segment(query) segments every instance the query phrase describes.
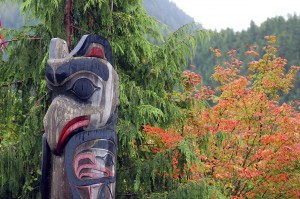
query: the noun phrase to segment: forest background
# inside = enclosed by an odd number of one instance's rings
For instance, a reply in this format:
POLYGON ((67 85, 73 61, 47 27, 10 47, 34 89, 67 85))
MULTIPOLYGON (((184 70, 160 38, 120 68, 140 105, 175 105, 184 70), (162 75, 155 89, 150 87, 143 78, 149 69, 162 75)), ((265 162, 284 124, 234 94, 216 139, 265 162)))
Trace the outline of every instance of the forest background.
MULTIPOLYGON (((201 25, 187 24, 194 20, 167 0, 155 1, 146 0, 142 6, 141 1, 114 1, 113 13, 109 2, 93 1, 74 3, 73 24, 73 45, 85 32, 101 34, 110 39, 114 50, 116 67, 121 79, 120 91, 121 103, 118 128, 119 144, 118 167, 118 198, 200 198, 300 198, 299 170, 300 164, 298 155, 300 151, 299 140, 299 94, 300 78, 296 72, 299 68, 291 66, 300 64, 300 16, 292 15, 287 18, 280 17, 270 18, 259 26, 251 21, 249 30, 238 32, 228 29, 217 33, 202 30, 201 25), (143 5, 148 12, 144 12, 143 5)), ((44 71, 49 42, 52 37, 65 38, 64 27, 64 1, 42 2, 38 5, 35 1, 27 0, 21 5, 26 17, 19 11, 20 5, 9 1, 2 1, 0 8, 4 35, 7 40, 15 39, 19 40, 7 44, 0 66, 1 95, 0 100, 2 120, 0 124, 0 173, 1 179, 0 198, 39 198, 39 187, 41 152, 42 119, 48 104, 47 91, 44 78, 44 71)))

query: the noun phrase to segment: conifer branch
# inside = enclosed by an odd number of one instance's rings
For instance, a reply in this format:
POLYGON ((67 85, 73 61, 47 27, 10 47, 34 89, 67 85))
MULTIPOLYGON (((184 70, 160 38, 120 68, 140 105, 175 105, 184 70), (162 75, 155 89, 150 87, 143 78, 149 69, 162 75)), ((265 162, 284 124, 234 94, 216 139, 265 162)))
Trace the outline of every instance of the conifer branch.
POLYGON ((0 42, 0 46, 4 44, 6 44, 12 42, 24 40, 41 40, 44 38, 37 38, 33 37, 35 38, 20 38, 9 40, 5 40, 4 42, 0 42))
MULTIPOLYGON (((0 88, 8 87, 15 84, 21 84, 26 80, 18 80, 4 84, 0 85, 0 88)), ((34 79, 31 77, 27 78, 30 79, 34 79)))
POLYGON ((71 26, 71 27, 83 32, 90 34, 92 33, 88 31, 79 27, 72 25, 71 26))

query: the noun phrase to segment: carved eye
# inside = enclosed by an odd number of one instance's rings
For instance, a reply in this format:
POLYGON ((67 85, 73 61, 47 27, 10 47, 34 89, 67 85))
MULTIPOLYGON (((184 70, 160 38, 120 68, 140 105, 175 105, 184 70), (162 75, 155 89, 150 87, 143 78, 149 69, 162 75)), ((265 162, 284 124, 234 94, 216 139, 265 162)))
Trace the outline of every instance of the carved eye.
POLYGON ((94 93, 97 88, 94 85, 89 79, 85 78, 80 78, 82 79, 78 79, 74 84, 71 90, 76 96, 83 100, 85 100, 89 98, 94 93))

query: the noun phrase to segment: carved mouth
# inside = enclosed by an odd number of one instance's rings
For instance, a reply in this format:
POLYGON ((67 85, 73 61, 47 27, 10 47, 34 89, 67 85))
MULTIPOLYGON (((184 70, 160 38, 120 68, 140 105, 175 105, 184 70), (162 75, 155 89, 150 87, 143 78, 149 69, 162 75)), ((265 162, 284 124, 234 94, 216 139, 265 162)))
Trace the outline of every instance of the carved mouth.
POLYGON ((59 140, 57 146, 57 153, 61 153, 64 145, 66 141, 72 134, 76 132, 79 128, 88 126, 90 122, 90 118, 87 116, 79 116, 81 117, 77 117, 68 122, 63 128, 61 132, 59 140))

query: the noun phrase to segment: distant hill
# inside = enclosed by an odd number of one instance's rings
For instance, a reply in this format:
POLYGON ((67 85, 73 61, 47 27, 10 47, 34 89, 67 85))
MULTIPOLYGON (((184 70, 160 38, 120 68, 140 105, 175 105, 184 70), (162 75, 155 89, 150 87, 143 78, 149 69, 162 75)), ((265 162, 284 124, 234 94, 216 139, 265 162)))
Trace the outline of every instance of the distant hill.
POLYGON ((19 28, 24 24, 24 20, 22 12, 20 10, 20 5, 15 3, 11 2, 11 0, 6 0, 5 2, 1 2, 0 5, 0 18, 2 21, 2 26, 5 28, 19 28))
MULTIPOLYGON (((163 23, 170 27, 171 31, 175 31, 180 27, 188 23, 194 22, 194 19, 188 15, 179 8, 177 7, 175 3, 171 2, 168 0, 144 0, 143 5, 148 15, 153 16, 163 23)), ((0 3, 0 17, 5 28, 20 28, 24 23, 24 19, 23 15, 20 10, 20 5, 15 3, 11 2, 11 0, 7 0, 0 3)))
POLYGON ((23 24, 24 22, 22 14, 20 10, 20 5, 7 0, 3 3, 1 1, 0 6, 0 18, 2 21, 2 26, 6 28, 20 28, 23 24))
POLYGON ((194 22, 194 19, 188 15, 186 13, 176 6, 176 4, 167 0, 143 0, 143 5, 148 15, 153 16, 163 23, 169 26, 172 32, 176 30, 180 27, 188 23, 194 22))

